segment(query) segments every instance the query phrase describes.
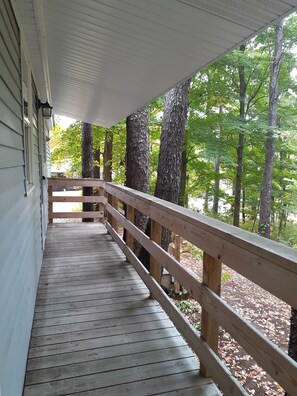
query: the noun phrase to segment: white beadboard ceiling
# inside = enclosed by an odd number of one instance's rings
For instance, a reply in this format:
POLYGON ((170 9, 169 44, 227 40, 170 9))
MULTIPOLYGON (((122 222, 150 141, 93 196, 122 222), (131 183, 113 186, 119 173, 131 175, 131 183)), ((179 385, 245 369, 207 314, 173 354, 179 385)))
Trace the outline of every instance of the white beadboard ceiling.
POLYGON ((42 100, 50 99, 56 113, 107 127, 111 126, 172 87, 180 81, 200 70, 280 18, 292 13, 297 7, 297 0, 46 0, 14 0, 17 14, 27 43, 42 100))

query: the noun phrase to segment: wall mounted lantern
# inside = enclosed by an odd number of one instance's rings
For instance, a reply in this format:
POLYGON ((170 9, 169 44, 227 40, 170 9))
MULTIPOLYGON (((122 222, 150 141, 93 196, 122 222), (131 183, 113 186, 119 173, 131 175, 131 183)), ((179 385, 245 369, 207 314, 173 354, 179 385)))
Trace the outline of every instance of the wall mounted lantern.
POLYGON ((53 108, 47 101, 44 103, 42 103, 39 99, 38 101, 38 108, 41 108, 42 112, 42 116, 45 118, 51 118, 52 114, 52 110, 53 108))

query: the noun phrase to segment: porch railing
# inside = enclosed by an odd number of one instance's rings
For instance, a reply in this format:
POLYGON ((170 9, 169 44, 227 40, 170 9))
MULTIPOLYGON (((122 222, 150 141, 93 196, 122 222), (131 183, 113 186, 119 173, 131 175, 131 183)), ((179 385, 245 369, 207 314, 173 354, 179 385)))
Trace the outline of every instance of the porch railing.
POLYGON ((60 218, 89 218, 104 219, 104 207, 107 201, 104 195, 105 191, 105 182, 99 179, 84 179, 52 178, 48 178, 48 193, 49 223, 53 223, 53 219, 60 218), (53 210, 53 202, 66 203, 98 203, 97 210, 95 211, 73 211, 71 212, 67 211, 59 212, 53 210), (53 195, 54 190, 59 186, 60 191, 67 188, 76 188, 80 189, 83 187, 93 187, 94 191, 93 196, 65 196, 53 195))
MULTIPOLYGON (((292 396, 297 394, 297 363, 271 341, 252 324, 240 315, 220 297, 222 262, 240 274, 290 305, 297 308, 297 254, 295 250, 197 213, 146 194, 122 186, 93 180, 101 190, 99 203, 104 204, 108 215, 106 227, 111 236, 117 243, 149 289, 153 298, 158 301, 190 346, 195 351, 201 362, 201 373, 206 376, 211 376, 226 395, 246 395, 245 390, 230 372, 217 355, 218 345, 219 326, 223 327, 257 362, 264 370, 292 396), (168 229, 203 250, 203 278, 202 283, 196 276, 189 272, 173 257, 160 247, 162 225, 168 229), (202 307, 201 322, 201 332, 196 331, 160 287, 162 265, 187 291, 202 307), (151 221, 151 236, 147 236, 134 225, 135 209, 149 217, 151 221), (150 274, 133 253, 135 239, 150 253, 150 274), (126 243, 117 231, 119 223, 126 231, 126 243), (126 205, 126 215, 119 207, 119 201, 126 205), (107 203, 103 198, 104 187, 108 197, 107 203)), ((80 179, 80 183, 72 180, 66 185, 90 185, 92 181, 80 179)), ((49 186, 57 185, 57 180, 50 179, 49 186)), ((50 202, 58 202, 51 198, 50 202)))
POLYGON ((108 217, 107 229, 141 277, 153 296, 160 304, 191 347, 197 354, 200 360, 202 374, 211 376, 226 395, 241 395, 247 393, 224 365, 217 355, 219 326, 223 327, 257 362, 262 368, 292 396, 297 394, 297 363, 279 348, 254 326, 239 314, 220 297, 221 279, 221 267, 223 263, 293 307, 297 308, 297 252, 292 249, 184 208, 122 186, 107 183, 108 202, 106 206, 108 217), (199 248, 203 250, 203 282, 186 270, 179 262, 160 247, 161 233, 162 226, 179 235, 199 248), (202 306, 201 333, 195 330, 163 291, 160 286, 161 266, 164 267, 189 293, 202 306), (151 255, 150 274, 133 253, 133 242, 135 238, 151 255), (136 209, 151 218, 151 237, 147 236, 134 225, 134 213, 136 209), (126 244, 117 232, 119 222, 127 231, 126 244), (118 201, 126 203, 126 218, 118 210, 118 201))

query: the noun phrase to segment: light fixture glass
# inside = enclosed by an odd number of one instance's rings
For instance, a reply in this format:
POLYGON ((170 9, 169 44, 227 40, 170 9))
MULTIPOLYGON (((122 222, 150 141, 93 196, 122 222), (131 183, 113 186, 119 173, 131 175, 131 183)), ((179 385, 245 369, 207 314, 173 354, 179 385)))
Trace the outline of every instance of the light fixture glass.
POLYGON ((41 108, 42 112, 42 116, 45 118, 51 118, 52 114, 52 110, 53 108, 47 101, 44 103, 42 103, 39 99, 38 103, 38 107, 41 108))

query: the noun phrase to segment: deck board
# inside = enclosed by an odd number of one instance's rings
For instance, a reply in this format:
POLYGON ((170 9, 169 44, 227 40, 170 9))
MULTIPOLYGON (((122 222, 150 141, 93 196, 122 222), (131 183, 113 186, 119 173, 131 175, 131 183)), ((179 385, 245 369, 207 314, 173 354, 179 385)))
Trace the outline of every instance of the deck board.
POLYGON ((159 305, 156 301, 150 299, 148 290, 101 224, 95 223, 65 223, 50 225, 48 233, 37 299, 29 352, 24 392, 24 396, 45 395, 100 395, 109 396, 123 394, 138 396, 145 395, 205 395, 212 396, 221 394, 210 380, 199 375, 199 362, 159 305))

